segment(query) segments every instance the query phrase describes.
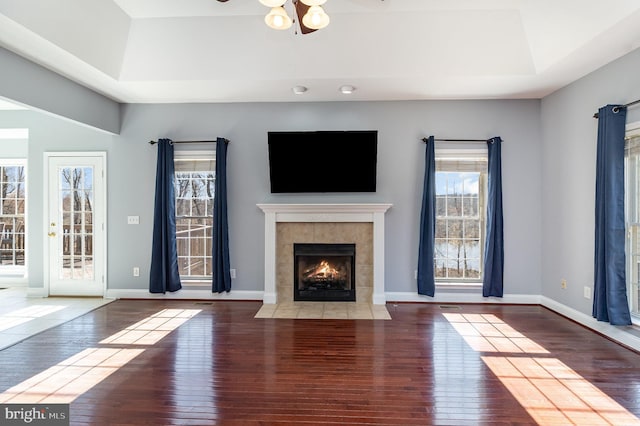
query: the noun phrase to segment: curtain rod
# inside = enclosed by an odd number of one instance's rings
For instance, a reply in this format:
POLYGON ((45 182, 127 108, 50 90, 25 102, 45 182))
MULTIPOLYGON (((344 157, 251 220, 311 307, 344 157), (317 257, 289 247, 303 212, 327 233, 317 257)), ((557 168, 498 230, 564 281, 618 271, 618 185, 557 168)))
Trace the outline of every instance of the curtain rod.
MULTIPOLYGON (((622 108, 629 107, 637 104, 640 103, 640 100, 635 100, 635 101, 622 105, 613 108, 613 111, 617 113, 621 107, 622 108)), ((597 119, 599 117, 599 113, 597 111, 592 117, 597 119)))
MULTIPOLYGON (((487 139, 434 139, 434 141, 454 142, 487 142, 487 139)), ((424 137, 426 138, 422 138, 422 142, 426 143, 428 142, 428 138, 424 137)))
MULTIPOLYGON (((215 143, 218 141, 212 140, 194 140, 192 141, 171 141, 171 144, 190 143, 215 143)), ((153 145, 159 143, 156 141, 151 140, 153 141, 149 141, 149 144, 153 145)), ((230 143, 228 139, 224 139, 225 142, 230 143)))

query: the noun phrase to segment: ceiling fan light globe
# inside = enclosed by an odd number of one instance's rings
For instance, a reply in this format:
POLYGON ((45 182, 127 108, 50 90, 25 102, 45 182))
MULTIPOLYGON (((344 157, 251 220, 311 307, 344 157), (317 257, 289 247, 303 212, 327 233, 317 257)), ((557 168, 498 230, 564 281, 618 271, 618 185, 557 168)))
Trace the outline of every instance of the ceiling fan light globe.
POLYGON ((279 6, 280 7, 273 7, 269 13, 265 17, 265 21, 266 25, 273 29, 280 30, 286 30, 292 26, 292 19, 288 15, 283 7, 279 6))
POLYGON ((270 8, 283 6, 286 1, 287 0, 259 0, 259 2, 265 6, 270 7, 270 8))
POLYGON ((327 0, 300 0, 302 3, 308 6, 319 6, 327 2, 325 1, 327 0))
POLYGON ((316 30, 324 28, 329 24, 330 20, 329 16, 325 13, 321 6, 311 6, 307 12, 302 19, 303 24, 308 28, 316 30))

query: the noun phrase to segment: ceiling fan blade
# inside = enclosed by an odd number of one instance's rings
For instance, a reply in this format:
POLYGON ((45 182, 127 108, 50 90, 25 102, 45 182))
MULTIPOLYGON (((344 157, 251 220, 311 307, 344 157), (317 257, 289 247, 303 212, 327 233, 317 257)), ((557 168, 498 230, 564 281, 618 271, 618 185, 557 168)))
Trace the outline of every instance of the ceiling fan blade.
POLYGON ((297 19, 298 25, 299 23, 301 33, 306 34, 311 33, 316 31, 316 29, 312 29, 305 26, 302 21, 302 17, 306 14, 310 6, 308 6, 301 1, 297 0, 293 1, 295 7, 297 19))

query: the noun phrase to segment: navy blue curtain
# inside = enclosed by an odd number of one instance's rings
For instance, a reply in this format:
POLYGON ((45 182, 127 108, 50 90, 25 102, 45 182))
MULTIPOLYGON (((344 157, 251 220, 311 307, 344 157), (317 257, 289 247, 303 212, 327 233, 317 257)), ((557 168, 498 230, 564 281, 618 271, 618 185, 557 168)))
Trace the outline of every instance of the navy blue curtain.
POLYGON ((231 288, 230 264, 229 255, 228 221, 227 208, 227 180, 226 173, 227 167, 226 162, 228 141, 223 138, 218 138, 216 145, 216 163, 215 192, 213 216, 212 255, 212 292, 229 292, 231 288))
POLYGON ((418 293, 424 295, 433 297, 435 292, 434 253, 436 212, 435 206, 436 200, 436 192, 435 180, 436 176, 435 157, 435 144, 434 137, 430 136, 426 141, 425 164, 425 170, 423 188, 423 195, 420 222, 420 233, 417 276, 418 293))
POLYGON ((631 321, 626 291, 625 256, 624 178, 624 146, 626 115, 626 108, 615 105, 608 105, 599 109, 598 118, 598 136, 597 141, 595 227, 594 284, 593 317, 600 321, 607 321, 613 325, 630 325, 631 321))
POLYGON ((503 297, 503 290, 504 253, 503 236, 503 217, 502 194, 501 157, 501 145, 502 141, 500 137, 495 137, 487 140, 488 154, 488 195, 487 199, 486 232, 483 283, 483 297, 503 297))
POLYGON ((176 236, 175 209, 174 184, 174 149, 170 139, 159 139, 157 145, 157 162, 154 219, 151 263, 149 289, 150 293, 159 293, 172 292, 182 289, 178 267, 176 236))

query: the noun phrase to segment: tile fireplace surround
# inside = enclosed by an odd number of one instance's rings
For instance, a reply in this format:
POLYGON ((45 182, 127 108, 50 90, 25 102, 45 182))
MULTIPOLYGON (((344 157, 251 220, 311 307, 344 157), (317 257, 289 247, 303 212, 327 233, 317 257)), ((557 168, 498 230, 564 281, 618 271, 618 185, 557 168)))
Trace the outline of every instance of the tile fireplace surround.
MULTIPOLYGON (((340 235, 349 234, 349 225, 353 225, 353 239, 360 240, 362 253, 361 260, 367 264, 362 266, 362 280, 368 288, 357 288, 356 293, 357 301, 374 305, 385 305, 386 301, 384 290, 384 215, 392 204, 365 203, 367 204, 260 204, 256 205, 265 213, 265 277, 263 301, 265 305, 292 302, 292 291, 279 291, 278 280, 278 270, 282 268, 286 269, 278 259, 279 252, 288 244, 295 242, 330 242, 328 241, 308 241, 311 237, 325 234, 330 231, 340 235), (278 241, 279 238, 293 241, 278 241), (306 241, 296 241, 297 237, 306 241)), ((293 276, 291 271, 291 287, 293 282, 293 276)), ((358 241, 355 241, 358 254, 358 241)), ((356 254, 356 265, 359 258, 356 254)))

